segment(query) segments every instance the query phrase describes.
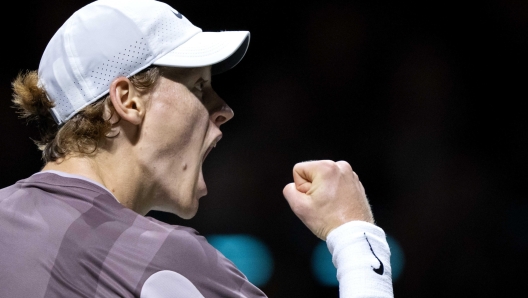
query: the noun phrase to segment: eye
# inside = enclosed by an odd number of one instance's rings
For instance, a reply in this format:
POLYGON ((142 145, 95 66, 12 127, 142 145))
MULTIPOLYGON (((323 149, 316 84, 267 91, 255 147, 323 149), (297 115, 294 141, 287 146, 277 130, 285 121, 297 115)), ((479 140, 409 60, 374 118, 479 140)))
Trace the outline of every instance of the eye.
POLYGON ((201 92, 203 92, 203 90, 204 86, 207 81, 206 81, 202 79, 201 79, 196 83, 195 88, 195 89, 201 92))

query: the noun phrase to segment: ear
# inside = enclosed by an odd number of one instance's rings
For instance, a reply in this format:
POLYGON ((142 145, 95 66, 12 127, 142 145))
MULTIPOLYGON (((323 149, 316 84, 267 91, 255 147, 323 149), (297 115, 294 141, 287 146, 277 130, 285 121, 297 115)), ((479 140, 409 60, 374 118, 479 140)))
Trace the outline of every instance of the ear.
POLYGON ((114 109, 121 119, 131 123, 132 124, 137 125, 141 124, 145 114, 145 109, 146 107, 143 96, 136 89, 127 77, 117 77, 111 84, 109 92, 114 109))

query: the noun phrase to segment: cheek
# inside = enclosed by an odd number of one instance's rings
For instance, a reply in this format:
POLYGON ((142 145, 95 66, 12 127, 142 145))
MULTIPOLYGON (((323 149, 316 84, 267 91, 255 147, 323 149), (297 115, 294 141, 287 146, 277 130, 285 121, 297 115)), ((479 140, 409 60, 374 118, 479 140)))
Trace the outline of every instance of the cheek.
POLYGON ((153 107, 151 115, 152 120, 147 128, 149 132, 153 133, 155 138, 154 142, 160 145, 162 150, 168 150, 177 151, 192 143, 203 139, 204 133, 207 129, 208 123, 208 114, 204 107, 200 107, 193 103, 183 99, 176 102, 161 102, 153 107))

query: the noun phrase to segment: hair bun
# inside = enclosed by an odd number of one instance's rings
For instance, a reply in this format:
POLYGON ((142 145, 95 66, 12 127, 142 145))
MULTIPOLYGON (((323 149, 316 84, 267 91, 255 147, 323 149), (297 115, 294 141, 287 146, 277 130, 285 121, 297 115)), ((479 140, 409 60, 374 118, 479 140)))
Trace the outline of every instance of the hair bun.
POLYGON ((53 107, 54 105, 47 97, 44 89, 38 86, 38 76, 37 71, 27 71, 29 72, 19 74, 12 84, 13 92, 13 102, 18 110, 22 118, 26 118, 29 120, 34 120, 38 121, 40 117, 48 118, 52 118, 49 109, 53 107))

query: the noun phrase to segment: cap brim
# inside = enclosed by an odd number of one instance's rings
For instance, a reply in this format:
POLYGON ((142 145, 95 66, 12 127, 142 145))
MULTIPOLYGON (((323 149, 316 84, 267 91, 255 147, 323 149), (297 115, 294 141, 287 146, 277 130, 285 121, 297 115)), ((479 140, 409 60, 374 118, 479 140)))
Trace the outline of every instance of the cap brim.
POLYGON ((249 45, 250 33, 247 31, 224 31, 222 32, 200 32, 181 45, 162 57, 158 59, 153 63, 154 65, 174 67, 200 67, 212 65, 212 74, 218 74, 226 71, 232 68, 241 61, 245 54, 249 45))

